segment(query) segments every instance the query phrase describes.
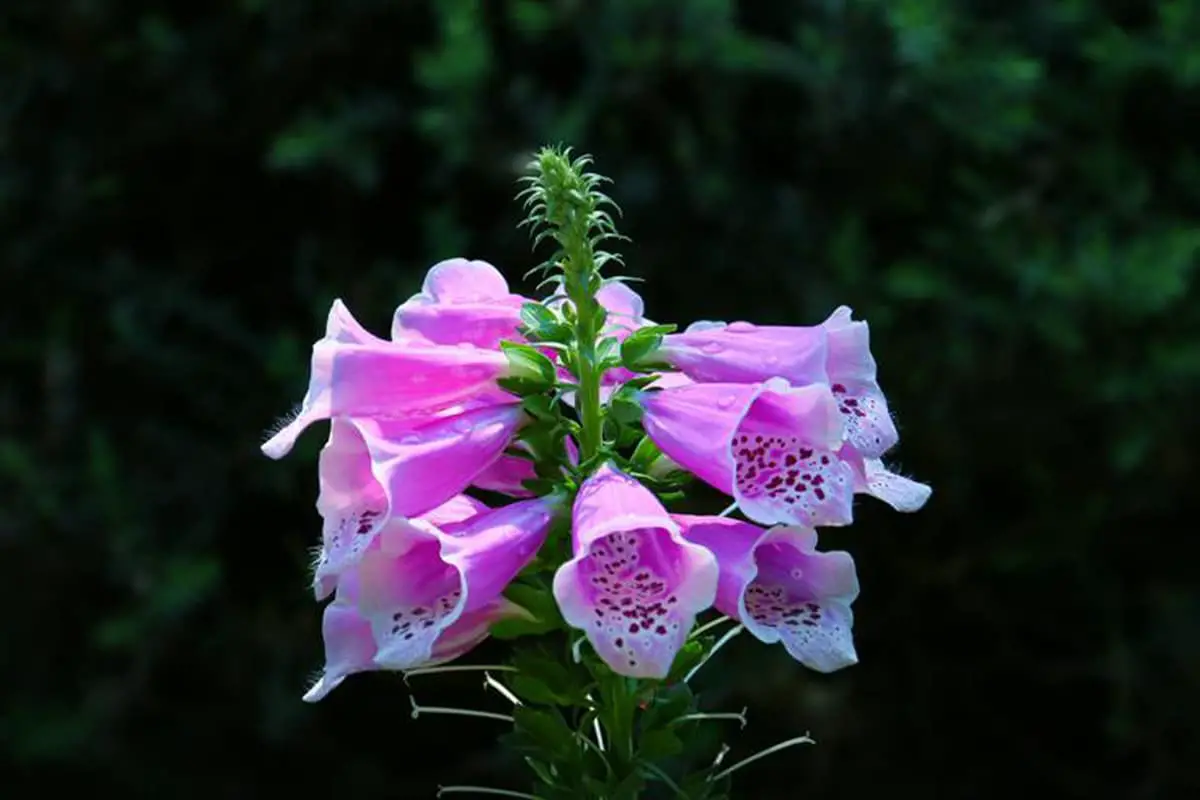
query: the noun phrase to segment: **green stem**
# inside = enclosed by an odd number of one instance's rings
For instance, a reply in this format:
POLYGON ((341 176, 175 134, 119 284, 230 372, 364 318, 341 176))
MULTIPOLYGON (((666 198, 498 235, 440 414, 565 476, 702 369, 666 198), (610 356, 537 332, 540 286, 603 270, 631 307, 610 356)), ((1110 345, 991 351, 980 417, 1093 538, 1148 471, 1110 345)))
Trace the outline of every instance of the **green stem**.
POLYGON ((564 232, 562 244, 566 259, 564 266, 564 289, 575 311, 575 340, 579 374, 579 386, 576 396, 576 410, 580 418, 580 448, 581 462, 586 462, 601 451, 603 444, 603 411, 600 400, 602 372, 596 358, 598 332, 596 324, 599 308, 595 295, 593 284, 596 271, 586 217, 577 210, 571 225, 564 232))

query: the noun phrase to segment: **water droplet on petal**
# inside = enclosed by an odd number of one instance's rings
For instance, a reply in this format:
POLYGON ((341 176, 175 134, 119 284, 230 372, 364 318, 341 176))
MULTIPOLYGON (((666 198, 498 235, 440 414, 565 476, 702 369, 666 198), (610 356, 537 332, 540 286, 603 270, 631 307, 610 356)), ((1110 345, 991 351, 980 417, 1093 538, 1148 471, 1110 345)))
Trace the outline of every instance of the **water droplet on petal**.
POLYGON ((709 342, 701 347, 702 352, 709 355, 716 355, 724 351, 724 346, 716 342, 709 342))
POLYGON ((733 405, 737 398, 733 395, 728 395, 718 399, 717 404, 719 408, 726 409, 733 405))
POLYGON ((748 333, 756 330, 756 326, 751 323, 743 321, 736 321, 727 326, 726 330, 733 333, 748 333))

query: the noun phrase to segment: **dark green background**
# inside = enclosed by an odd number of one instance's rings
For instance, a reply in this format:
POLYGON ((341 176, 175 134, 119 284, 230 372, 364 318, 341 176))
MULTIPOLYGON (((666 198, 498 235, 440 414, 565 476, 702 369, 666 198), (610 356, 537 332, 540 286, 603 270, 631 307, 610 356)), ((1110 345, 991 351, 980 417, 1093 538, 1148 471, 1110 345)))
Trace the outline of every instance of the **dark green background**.
MULTIPOLYGON (((746 769, 736 787, 740 798, 1005 797, 1032 790, 1063 799, 1200 797, 1200 598, 1195 561, 1200 306, 1193 288, 1200 240, 1200 3, 1066 0, 525 1, 250 0, 197 3, 5 0, 0 8, 0 358, 0 578, 5 591, 0 637, 0 795, 17 800, 71 787, 140 798, 428 798, 439 781, 521 786, 486 721, 408 719, 408 696, 395 675, 355 678, 316 708, 298 701, 320 659, 319 612, 306 590, 308 550, 317 540, 314 430, 283 464, 259 456, 260 434, 302 394, 309 349, 335 296, 378 333, 432 262, 458 254, 489 260, 516 277, 534 263, 513 197, 519 167, 539 144, 562 141, 594 154, 624 212, 625 254, 655 320, 732 319, 813 324, 844 302, 869 321, 882 379, 902 432, 899 465, 936 488, 924 512, 904 517, 864 499, 855 526, 825 536, 859 558, 858 667, 819 677, 747 638, 722 653, 699 681, 709 707, 750 708, 751 727, 729 733, 735 756, 806 730, 820 742, 746 769)), ((501 708, 473 677, 427 679, 416 688, 421 702, 501 708)))

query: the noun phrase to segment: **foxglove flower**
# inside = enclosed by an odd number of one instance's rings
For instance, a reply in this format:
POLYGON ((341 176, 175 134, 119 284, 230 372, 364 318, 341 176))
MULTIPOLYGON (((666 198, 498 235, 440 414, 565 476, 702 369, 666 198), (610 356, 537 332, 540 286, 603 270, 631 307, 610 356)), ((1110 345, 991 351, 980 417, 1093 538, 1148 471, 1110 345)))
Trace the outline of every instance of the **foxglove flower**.
POLYGON ((430 512, 458 495, 501 456, 524 417, 518 405, 494 405, 412 426, 407 421, 347 418, 333 419, 329 438, 320 455, 318 472, 320 488, 317 506, 323 520, 322 546, 314 578, 318 600, 333 591, 333 578, 345 560, 355 558, 375 530, 391 516, 414 517, 430 512))
POLYGON ((656 355, 696 381, 718 383, 758 383, 778 376, 797 386, 813 383, 828 383, 846 420, 846 439, 866 458, 878 458, 899 441, 884 395, 877 384, 876 363, 870 350, 868 323, 852 320, 852 310, 842 305, 822 324, 809 327, 753 325, 747 322, 722 323, 696 322, 682 333, 667 335, 656 355))
MULTIPOLYGON (((325 697, 351 674, 388 669, 375 661, 379 650, 370 620, 362 614, 352 602, 334 602, 325 607, 322 626, 326 663, 322 674, 303 697, 306 702, 317 702, 325 697)), ((434 642, 429 660, 413 667, 433 666, 451 661, 468 652, 487 638, 492 625, 507 619, 527 617, 528 611, 501 597, 480 609, 464 614, 440 634, 434 642)))
POLYGON ((371 458, 373 472, 385 489, 391 515, 416 516, 436 507, 468 487, 481 472, 498 460, 518 429, 527 419, 518 405, 505 404, 485 406, 413 426, 404 421, 354 419, 371 458))
POLYGON ((324 617, 328 661, 324 675, 309 694, 309 699, 319 699, 350 672, 371 669, 404 670, 452 659, 483 639, 489 624, 517 611, 501 595, 513 578, 533 559, 545 538, 558 502, 554 496, 524 501, 437 526, 427 519, 391 518, 369 533, 354 557, 344 562, 337 576, 337 595, 324 617))
POLYGON ((720 491, 732 496, 745 516, 762 524, 843 525, 852 522, 853 469, 840 455, 845 435, 844 419, 828 386, 819 383, 794 388, 780 378, 759 384, 699 383, 640 394, 645 431, 667 457, 720 491))
POLYGON ((492 265, 483 261, 456 258, 440 262, 428 270, 421 292, 403 303, 394 314, 392 332, 393 340, 404 340, 415 334, 433 343, 444 344, 470 343, 482 348, 496 349, 502 340, 519 341, 520 309, 527 299, 511 292, 503 275, 492 265))
POLYGON ((316 421, 337 417, 381 418, 397 420, 427 420, 440 414, 446 415, 476 407, 517 400, 498 389, 495 380, 508 374, 508 361, 502 353, 469 346, 444 346, 413 338, 397 343, 381 339, 364 330, 340 301, 335 301, 329 314, 325 337, 314 344, 308 390, 296 415, 261 446, 263 453, 277 459, 287 454, 302 431, 316 421))
POLYGON ((714 601, 718 575, 716 560, 705 548, 683 541, 677 527, 653 493, 608 463, 597 470, 580 488, 573 509, 572 532, 573 558, 561 566, 554 576, 553 591, 564 619, 571 626, 583 631, 598 654, 616 673, 631 677, 665 678, 697 615, 714 601))
POLYGON ((782 642, 789 655, 815 671, 830 672, 858 663, 852 636, 853 616, 851 606, 859 592, 854 560, 844 551, 817 552, 817 532, 807 527, 778 527, 766 530, 750 524, 726 518, 674 515, 686 539, 710 549, 721 566, 716 608, 739 622, 759 640, 769 644, 782 642))

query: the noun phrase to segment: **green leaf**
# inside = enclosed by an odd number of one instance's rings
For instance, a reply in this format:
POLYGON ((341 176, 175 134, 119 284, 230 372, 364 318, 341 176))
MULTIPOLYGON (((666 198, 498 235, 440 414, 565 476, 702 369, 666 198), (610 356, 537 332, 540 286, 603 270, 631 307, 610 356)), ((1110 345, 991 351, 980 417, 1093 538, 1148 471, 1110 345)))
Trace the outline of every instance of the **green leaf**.
POLYGON ((640 369, 643 362, 660 347, 663 337, 651 328, 644 328, 631 335, 621 344, 620 353, 622 365, 629 369, 634 370, 640 369))
POLYGON ((657 692, 641 719, 642 729, 647 732, 656 729, 666 729, 680 717, 695 711, 695 698, 687 684, 680 681, 669 687, 657 692))
POLYGON ((555 778, 551 775, 549 766, 531 757, 526 757, 524 760, 530 768, 538 777, 543 783, 550 787, 554 787, 556 784, 555 778))
POLYGON ((662 452, 649 436, 644 436, 637 445, 631 457, 630 462, 633 468, 639 471, 649 471, 656 460, 662 456, 662 452))
POLYGON ((645 761, 653 763, 659 762, 677 755, 683 752, 683 743, 679 737, 674 731, 664 728, 658 728, 646 732, 641 737, 638 750, 638 756, 645 761))
POLYGON ((536 302, 529 302, 522 305, 520 312, 521 323, 527 328, 534 330, 547 326, 557 325, 560 321, 555 313, 544 305, 536 302))
POLYGON ((528 338, 538 341, 564 343, 569 342, 573 335, 571 327, 567 324, 552 310, 540 303, 526 303, 521 307, 520 316, 522 327, 528 338))
POLYGON ((525 411, 538 420, 548 422, 557 422, 559 418, 558 407, 554 400, 548 394, 538 394, 524 397, 521 405, 525 411))
POLYGON ((661 376, 657 374, 639 376, 626 381, 622 385, 622 389, 636 390, 643 389, 657 381, 661 376))
POLYGON ((519 736, 524 739, 532 750, 552 763, 558 765, 565 765, 578 758, 579 752, 574 733, 558 711, 553 708, 535 708, 528 706, 520 706, 513 710, 514 727, 519 736))
POLYGON ((539 641, 515 648, 511 664, 518 672, 511 674, 510 679, 514 692, 530 702, 566 706, 579 706, 585 703, 588 683, 587 676, 583 670, 562 662, 563 654, 552 652, 539 641))
POLYGON ((706 648, 703 641, 691 640, 684 645, 677 654, 668 675, 667 682, 681 681, 703 658, 706 648))
POLYGON ((539 380, 530 379, 525 377, 505 377, 497 379, 497 385, 502 389, 512 394, 522 397, 544 393, 550 387, 539 380))
POLYGON ((636 331, 621 344, 621 363, 628 369, 636 371, 644 371, 669 369, 669 366, 655 361, 652 357, 661 345, 664 335, 674 331, 676 326, 672 325, 656 325, 642 328, 636 331))
POLYGON ((553 491, 559 485, 555 480, 543 478, 524 479, 521 483, 522 487, 526 490, 537 496, 545 495, 553 491))
POLYGON ((525 609, 531 617, 501 620, 491 627, 491 634, 498 639, 512 639, 525 636, 540 635, 563 627, 564 623, 551 592, 546 588, 525 583, 514 582, 506 589, 504 594, 509 600, 525 609))
POLYGON ((620 345, 617 339, 613 337, 605 337, 598 342, 596 349, 595 358, 597 363, 605 369, 614 367, 620 365, 619 349, 620 345))
POLYGON ((510 368, 509 377, 540 384, 542 391, 555 386, 557 375, 553 362, 536 348, 529 345, 501 341, 501 348, 508 360, 510 368))
POLYGON ((640 423, 643 412, 642 407, 627 393, 618 392, 612 398, 608 407, 608 412, 613 419, 623 424, 635 424, 640 423))

